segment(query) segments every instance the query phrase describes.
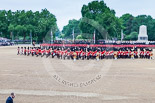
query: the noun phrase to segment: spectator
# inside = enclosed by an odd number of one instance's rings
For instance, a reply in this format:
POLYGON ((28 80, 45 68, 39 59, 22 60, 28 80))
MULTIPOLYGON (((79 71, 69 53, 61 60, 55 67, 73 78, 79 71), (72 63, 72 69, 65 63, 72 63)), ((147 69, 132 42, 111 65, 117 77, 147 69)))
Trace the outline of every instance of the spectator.
POLYGON ((7 98, 6 103, 13 103, 13 99, 15 98, 15 94, 14 93, 10 93, 12 94, 7 98))

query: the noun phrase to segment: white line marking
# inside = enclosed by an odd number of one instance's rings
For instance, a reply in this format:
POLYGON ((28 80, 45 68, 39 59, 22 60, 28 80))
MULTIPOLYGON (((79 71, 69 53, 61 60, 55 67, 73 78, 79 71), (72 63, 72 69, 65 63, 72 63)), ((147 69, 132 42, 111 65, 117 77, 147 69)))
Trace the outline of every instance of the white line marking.
POLYGON ((92 93, 76 92, 70 92, 54 91, 50 91, 34 90, 22 90, 14 89, 10 89, 4 90, 6 89, 0 89, 0 94, 5 94, 9 95, 12 91, 13 92, 18 95, 24 95, 39 96, 69 96, 84 97, 89 97, 89 98, 93 97, 97 97, 102 99, 103 100, 119 100, 132 99, 136 99, 134 98, 129 97, 125 96, 121 96, 109 95, 104 95, 96 93, 92 93))
POLYGON ((75 92, 67 92, 53 91, 46 91, 36 90, 38 91, 34 90, 20 90, 14 89, 16 90, 11 89, 5 90, 0 89, 0 94, 11 94, 9 93, 14 92, 16 94, 23 95, 27 95, 42 96, 72 96, 87 97, 96 97, 100 96, 100 94, 94 93, 89 93, 75 92))

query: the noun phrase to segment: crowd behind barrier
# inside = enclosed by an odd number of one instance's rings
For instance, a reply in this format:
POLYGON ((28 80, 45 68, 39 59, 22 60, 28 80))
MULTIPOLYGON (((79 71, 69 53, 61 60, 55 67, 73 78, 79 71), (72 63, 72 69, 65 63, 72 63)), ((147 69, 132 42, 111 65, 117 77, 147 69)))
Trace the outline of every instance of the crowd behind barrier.
MULTIPOLYGON (((155 41, 142 42, 140 41, 119 41, 105 40, 97 40, 96 42, 95 40, 95 44, 101 44, 102 46, 102 44, 117 45, 123 44, 124 45, 133 45, 131 44, 139 45, 143 45, 147 44, 151 45, 155 45, 155 41)), ((94 42, 93 40, 74 40, 76 41, 70 40, 56 40, 52 43, 55 44, 94 44, 94 42)))
POLYGON ((14 42, 13 42, 9 39, 0 37, 0 46, 11 46, 15 44, 14 42))
POLYGON ((43 46, 57 46, 61 47, 61 46, 65 47, 63 46, 68 47, 88 47, 86 46, 93 47, 140 47, 138 48, 145 47, 151 47, 155 48, 155 41, 144 42, 134 41, 111 41, 110 40, 108 41, 99 40, 95 42, 97 43, 93 44, 94 43, 90 40, 75 40, 74 42, 71 40, 57 40, 52 43, 45 43, 40 45, 43 46))

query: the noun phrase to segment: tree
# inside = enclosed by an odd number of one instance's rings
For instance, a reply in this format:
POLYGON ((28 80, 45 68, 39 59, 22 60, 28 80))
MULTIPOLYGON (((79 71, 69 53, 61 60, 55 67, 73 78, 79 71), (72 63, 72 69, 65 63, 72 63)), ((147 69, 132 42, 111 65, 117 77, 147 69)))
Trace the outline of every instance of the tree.
POLYGON ((134 41, 138 40, 138 33, 136 32, 131 32, 131 34, 126 36, 125 39, 128 40, 136 40, 134 41))
POLYGON ((15 26, 12 24, 11 23, 8 27, 8 31, 10 32, 10 39, 11 37, 13 41, 13 36, 14 38, 13 33, 15 30, 15 26))
POLYGON ((148 15, 149 16, 145 15, 140 15, 136 17, 135 18, 133 22, 133 30, 132 31, 140 32, 139 31, 139 27, 142 25, 146 25, 148 30, 148 39, 151 40, 155 40, 154 35, 153 37, 155 26, 155 24, 153 23, 155 23, 152 17, 148 15))
POLYGON ((19 35, 23 37, 23 43, 25 43, 26 33, 27 30, 25 26, 19 25, 18 24, 15 28, 15 29, 18 33, 18 37, 19 35))
POLYGON ((83 39, 82 36, 83 35, 79 35, 75 38, 78 39, 83 39))
MULTIPOLYGON (((52 30, 54 35, 57 29, 58 28, 56 22, 57 21, 54 15, 51 13, 46 9, 42 9, 42 11, 41 12, 37 11, 35 12, 22 10, 18 10, 15 12, 10 11, 12 10, 7 11, 3 10, 0 11, 0 33, 4 35, 0 35, 4 37, 10 38, 10 33, 14 33, 18 38, 19 36, 23 37, 23 41, 25 41, 26 37, 30 35, 31 32, 32 34, 32 36, 39 41, 42 42, 45 37, 48 33, 48 32, 52 30)), ((56 36, 52 36, 54 37, 56 36)))
POLYGON ((115 16, 115 12, 114 10, 110 10, 110 8, 106 6, 107 5, 103 2, 105 1, 94 1, 92 2, 91 2, 87 5, 83 5, 81 12, 82 14, 82 18, 80 24, 80 28, 82 32, 82 33, 86 34, 84 33, 90 34, 90 36, 93 36, 94 30, 96 31, 96 39, 106 39, 110 38, 109 39, 113 37, 119 37, 121 30, 121 23, 117 17, 115 16))
POLYGON ((3 37, 5 37, 9 38, 10 36, 11 35, 7 35, 8 24, 7 24, 6 11, 5 10, 1 10, 0 13, 0 32, 1 32, 3 37))
POLYGON ((60 38, 64 39, 65 35, 66 34, 62 34, 61 33, 60 38))
POLYGON ((80 21, 81 20, 77 20, 73 19, 74 20, 69 20, 69 21, 68 25, 64 26, 62 32, 64 35, 65 33, 65 37, 69 37, 67 38, 72 37, 73 31, 74 28, 74 33, 76 34, 80 34, 81 32, 79 25, 80 21))
POLYGON ((127 14, 122 15, 120 18, 121 23, 123 28, 124 33, 127 35, 128 35, 132 32, 133 26, 134 15, 133 17, 132 15, 127 13, 127 14))

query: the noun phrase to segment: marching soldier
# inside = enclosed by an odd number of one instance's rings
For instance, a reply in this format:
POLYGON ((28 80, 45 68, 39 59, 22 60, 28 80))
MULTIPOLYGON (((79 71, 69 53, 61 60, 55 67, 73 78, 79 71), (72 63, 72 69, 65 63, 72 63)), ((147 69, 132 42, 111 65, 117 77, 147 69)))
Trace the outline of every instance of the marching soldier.
POLYGON ((41 49, 41 52, 39 49, 39 55, 40 53, 42 58, 45 54, 46 49, 45 51, 45 49, 41 49))
POLYGON ((75 60, 76 62, 77 54, 74 50, 73 55, 74 62, 75 60))
POLYGON ((26 55, 27 49, 26 51, 26 47, 24 47, 24 55, 26 55))
POLYGON ((99 51, 97 51, 96 56, 96 60, 99 61, 100 54, 99 51))
POLYGON ((17 50, 18 51, 17 54, 18 56, 20 53, 20 47, 18 47, 17 50))
POLYGON ((50 50, 50 48, 46 50, 46 57, 47 59, 50 55, 51 48, 50 50))
POLYGON ((134 60, 134 52, 132 50, 131 55, 131 59, 134 60))
POLYGON ((23 47, 21 47, 21 55, 23 55, 23 47))
POLYGON ((32 47, 31 51, 31 55, 34 56, 34 52, 35 52, 34 48, 32 47))
POLYGON ((115 51, 114 54, 114 59, 117 60, 117 51, 115 51))
POLYGON ((150 54, 150 59, 153 59, 153 53, 151 49, 150 54))
POLYGON ((30 48, 28 46, 27 51, 27 56, 31 55, 30 54, 30 48))

